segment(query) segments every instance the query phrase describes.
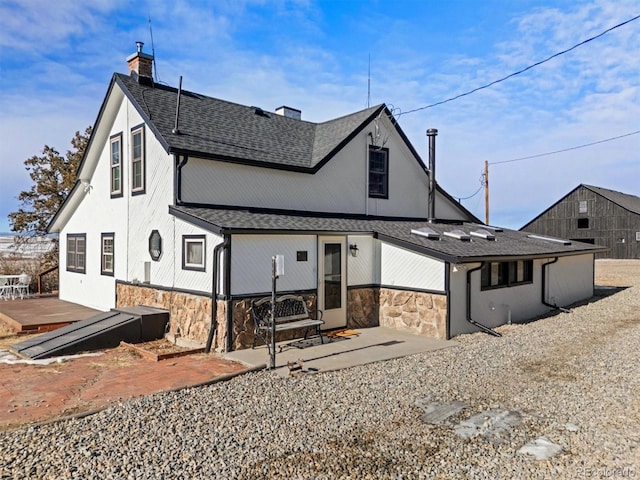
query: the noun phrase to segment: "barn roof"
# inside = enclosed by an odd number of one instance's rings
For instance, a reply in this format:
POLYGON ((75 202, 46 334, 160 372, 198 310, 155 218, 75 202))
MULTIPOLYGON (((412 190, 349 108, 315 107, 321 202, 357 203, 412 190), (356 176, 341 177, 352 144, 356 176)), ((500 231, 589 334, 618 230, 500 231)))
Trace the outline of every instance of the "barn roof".
POLYGON ((582 186, 607 199, 625 209, 633 213, 640 214, 640 197, 600 187, 582 184, 582 186))

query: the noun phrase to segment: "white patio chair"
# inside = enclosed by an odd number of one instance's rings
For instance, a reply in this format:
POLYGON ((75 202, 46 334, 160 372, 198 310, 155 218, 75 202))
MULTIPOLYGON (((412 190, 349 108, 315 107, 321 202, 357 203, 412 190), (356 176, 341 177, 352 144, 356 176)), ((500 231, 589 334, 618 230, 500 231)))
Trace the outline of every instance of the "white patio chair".
POLYGON ((11 299, 13 296, 13 286, 9 284, 9 280, 6 278, 0 278, 0 299, 7 300, 11 299))
POLYGON ((29 285, 31 281, 31 276, 27 274, 20 274, 19 278, 17 283, 13 285, 13 298, 17 298, 19 295, 22 300, 24 297, 29 295, 29 285))

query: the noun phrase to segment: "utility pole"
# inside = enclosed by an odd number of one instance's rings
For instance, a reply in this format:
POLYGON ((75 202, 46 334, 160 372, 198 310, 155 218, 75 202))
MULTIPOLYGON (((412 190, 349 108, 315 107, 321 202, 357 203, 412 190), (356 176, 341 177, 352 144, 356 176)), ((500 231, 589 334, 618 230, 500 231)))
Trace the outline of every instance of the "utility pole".
POLYGON ((488 161, 485 160, 484 177, 485 204, 485 224, 488 225, 489 223, 489 176, 488 161))

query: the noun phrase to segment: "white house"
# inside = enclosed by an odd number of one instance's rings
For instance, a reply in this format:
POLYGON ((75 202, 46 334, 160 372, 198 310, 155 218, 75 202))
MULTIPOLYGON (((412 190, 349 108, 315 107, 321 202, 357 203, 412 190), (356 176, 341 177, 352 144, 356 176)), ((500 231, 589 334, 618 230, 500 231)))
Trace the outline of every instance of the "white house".
MULTIPOLYGON (((248 307, 251 299, 268 295, 271 289, 271 257, 278 254, 285 256, 285 274, 278 281, 278 293, 296 292, 323 311, 326 329, 383 325, 441 338, 492 328, 510 321, 519 322, 590 297, 593 293, 594 254, 602 249, 593 245, 567 242, 484 225, 440 187, 384 104, 321 123, 302 121, 300 111, 285 106, 271 112, 161 85, 152 81, 152 57, 139 50, 128 58, 130 75, 114 74, 100 111, 71 193, 48 227, 60 235, 60 298, 102 310, 140 304, 169 309, 171 330, 176 334, 212 345, 219 351, 246 347, 253 341, 253 324, 248 307)), ((434 153, 436 131, 430 131, 430 142, 434 153)))

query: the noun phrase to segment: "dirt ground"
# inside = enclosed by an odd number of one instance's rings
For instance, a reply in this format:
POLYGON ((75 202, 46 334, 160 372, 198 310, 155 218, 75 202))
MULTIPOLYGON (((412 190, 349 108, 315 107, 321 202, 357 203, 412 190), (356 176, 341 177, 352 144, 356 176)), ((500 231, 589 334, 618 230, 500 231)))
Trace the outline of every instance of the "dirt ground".
POLYGON ((629 286, 629 279, 640 279, 640 260, 612 260, 604 259, 595 261, 595 284, 599 286, 611 286, 622 287, 629 286))

